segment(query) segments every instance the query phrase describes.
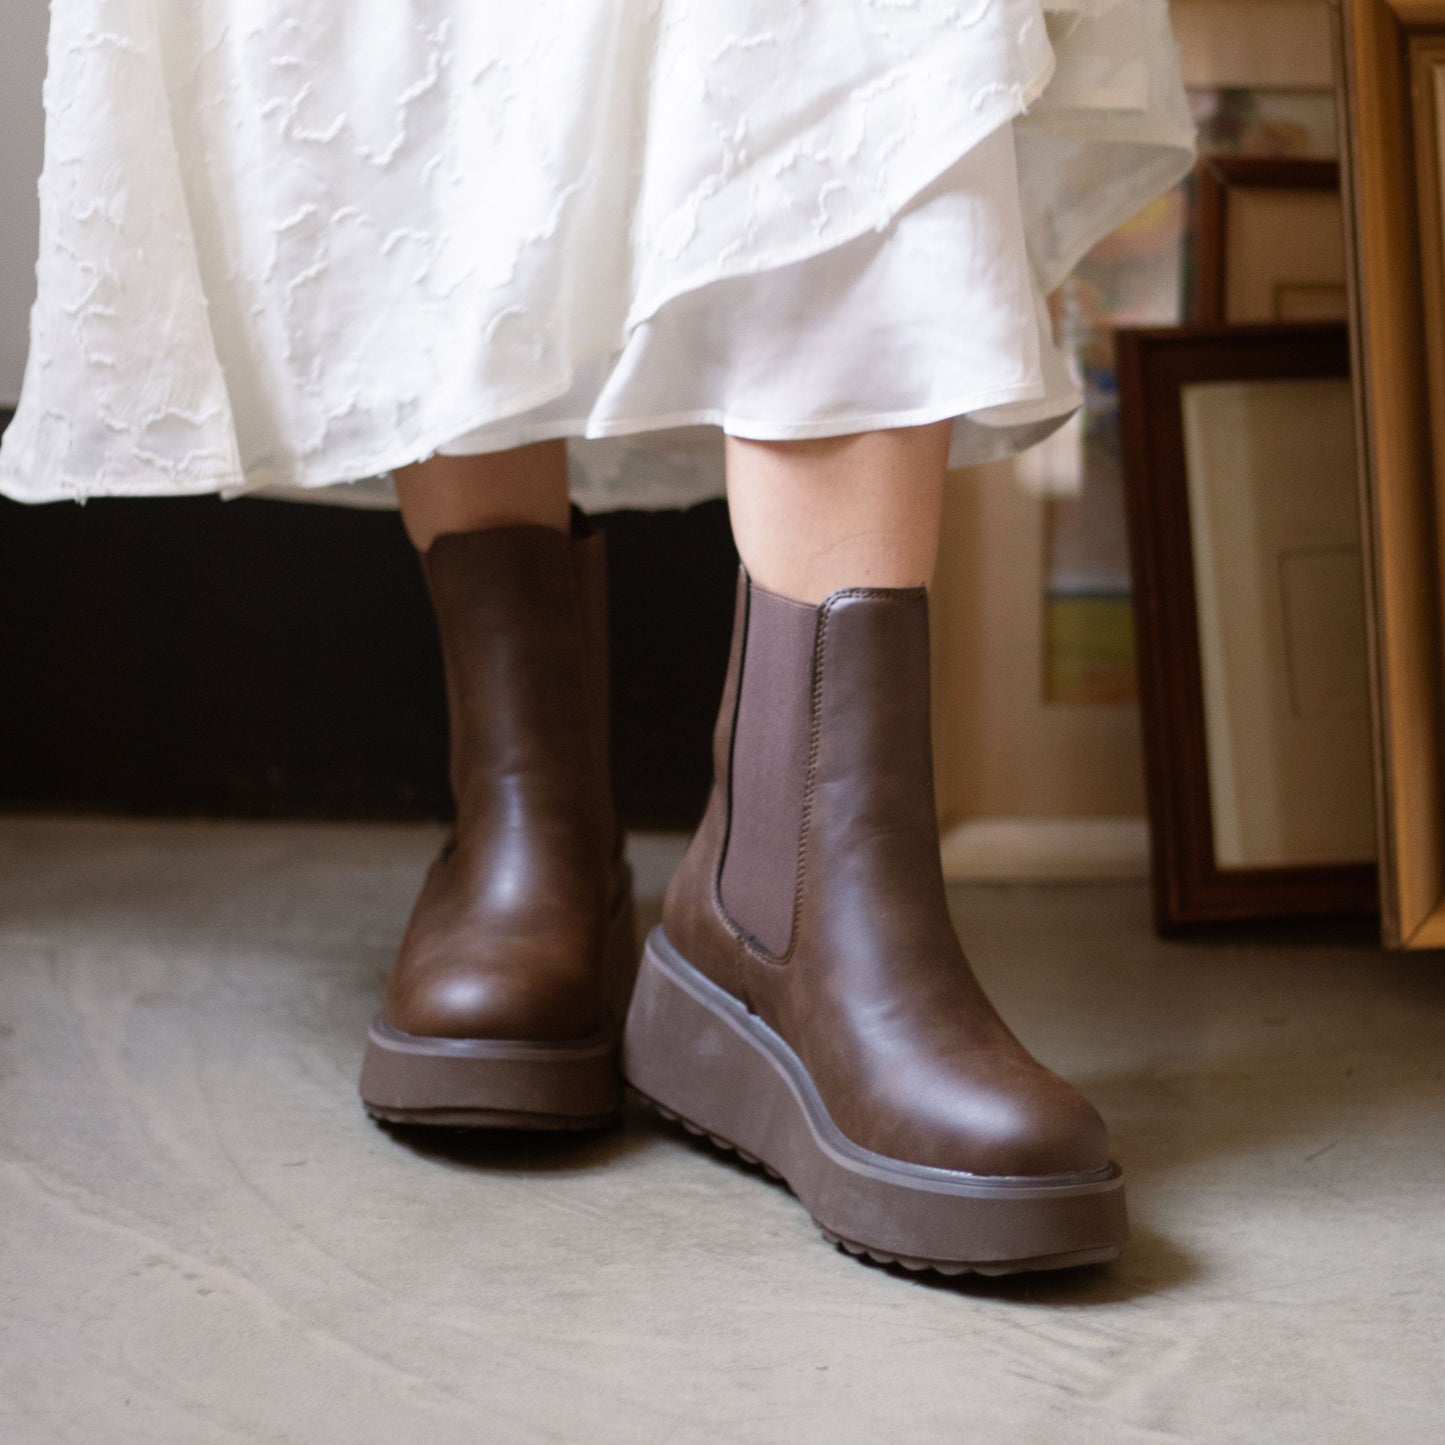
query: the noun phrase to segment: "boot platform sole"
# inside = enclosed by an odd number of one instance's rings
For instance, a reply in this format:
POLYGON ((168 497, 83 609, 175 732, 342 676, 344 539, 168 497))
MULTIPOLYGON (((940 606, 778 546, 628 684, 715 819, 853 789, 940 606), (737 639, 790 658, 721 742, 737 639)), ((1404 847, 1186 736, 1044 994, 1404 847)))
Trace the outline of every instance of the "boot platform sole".
POLYGON ((1128 1234, 1119 1166, 1084 1174, 1006 1177, 978 1175, 910 1163, 862 1149, 838 1131, 800 1060, 779 1035, 683 959, 658 926, 648 937, 623 1043, 623 1070, 632 1088, 659 1111, 780 1178, 809 1211, 826 1238, 853 1254, 915 1270, 996 1275, 1098 1263, 1117 1257, 1128 1234))
POLYGON ((617 1033, 575 1043, 429 1038, 405 1034, 379 1016, 371 1026, 359 1090, 368 1114, 379 1120, 399 1124, 524 1129, 582 1129, 606 1125, 616 1118, 621 1102, 617 1033))

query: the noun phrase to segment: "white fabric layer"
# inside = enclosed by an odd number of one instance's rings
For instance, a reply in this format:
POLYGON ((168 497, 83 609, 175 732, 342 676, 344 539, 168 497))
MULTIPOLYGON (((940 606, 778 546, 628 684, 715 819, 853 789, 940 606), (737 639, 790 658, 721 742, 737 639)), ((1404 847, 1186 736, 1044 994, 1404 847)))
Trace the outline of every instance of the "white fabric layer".
POLYGON ((1092 242, 1182 173, 1193 145, 1164 0, 1083 0, 1046 18, 1037 0, 530 0, 526 6, 417 0, 355 10, 266 0, 53 0, 39 295, 22 404, 0 450, 0 489, 21 499, 328 488, 319 499, 383 500, 388 489, 337 486, 445 450, 485 450, 548 436, 592 437, 575 448, 578 499, 590 506, 681 504, 719 489, 715 424, 751 437, 811 436, 955 416, 954 461, 1001 454, 1039 436, 1078 401, 1048 334, 1041 300, 1092 242))

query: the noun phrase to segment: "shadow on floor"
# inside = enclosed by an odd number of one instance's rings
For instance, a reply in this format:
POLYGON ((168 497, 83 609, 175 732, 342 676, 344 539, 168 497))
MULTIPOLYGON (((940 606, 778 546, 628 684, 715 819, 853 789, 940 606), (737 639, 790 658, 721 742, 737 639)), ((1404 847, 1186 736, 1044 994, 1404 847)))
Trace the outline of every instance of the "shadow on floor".
POLYGON ((597 1130, 455 1129, 382 1123, 375 1126, 419 1159, 455 1170, 508 1175, 549 1174, 563 1176, 592 1172, 648 1147, 655 1133, 645 1118, 630 1111, 620 1126, 597 1130))

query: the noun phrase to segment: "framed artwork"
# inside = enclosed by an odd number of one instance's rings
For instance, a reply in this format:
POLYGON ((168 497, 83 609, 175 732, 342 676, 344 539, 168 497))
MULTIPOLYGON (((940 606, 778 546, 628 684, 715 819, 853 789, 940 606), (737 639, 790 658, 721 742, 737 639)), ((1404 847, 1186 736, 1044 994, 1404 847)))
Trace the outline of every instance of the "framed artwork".
POLYGON ((1342 6, 1349 161, 1342 172, 1350 249, 1360 455, 1364 491, 1371 675, 1374 702, 1382 936, 1387 946, 1421 950, 1445 948, 1445 714, 1440 689, 1445 660, 1440 519, 1445 496, 1438 445, 1442 395, 1437 331, 1441 301, 1439 46, 1445 34, 1445 8, 1425 0, 1344 0, 1342 6))
POLYGON ((1347 315, 1345 236, 1338 163, 1323 158, 1206 155, 1196 169, 1192 319, 1198 324, 1244 324, 1295 321, 1342 321, 1347 315))
POLYGON ((1340 324, 1123 330, 1118 335, 1121 428, 1133 571, 1156 922, 1162 930, 1209 921, 1373 912, 1376 906, 1374 803, 1364 599, 1347 332, 1340 324))

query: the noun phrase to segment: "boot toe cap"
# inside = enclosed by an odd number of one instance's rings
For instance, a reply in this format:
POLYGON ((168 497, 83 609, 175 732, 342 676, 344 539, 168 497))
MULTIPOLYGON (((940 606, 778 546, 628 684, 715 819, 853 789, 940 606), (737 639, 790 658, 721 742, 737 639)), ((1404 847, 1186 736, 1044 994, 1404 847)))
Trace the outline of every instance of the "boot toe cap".
POLYGON ((1110 1162, 1109 1134, 1099 1113, 1075 1088, 1038 1064, 1026 1070, 1005 1069, 995 1076, 935 1079, 926 1085, 920 1082, 904 1096, 874 1100, 860 1129, 843 1131, 881 1154, 919 1164, 988 1177, 1029 1177, 1088 1174, 1107 1168, 1110 1162))
POLYGON ((388 994, 385 1011, 388 1021, 399 1030, 417 1037, 481 1040, 550 1042, 583 1039, 597 1034, 606 1025, 605 1008, 585 971, 553 967, 539 960, 512 960, 506 969, 459 962, 410 971, 405 987, 394 987, 388 994))
POLYGON ((1101 1170, 1110 1164, 1110 1145, 1107 1129, 1099 1113, 1078 1091, 1057 1076, 1047 1075, 1026 1090, 989 1096, 968 1118, 966 1127, 954 1133, 953 1157, 968 1161, 969 1172, 991 1175, 1036 1176, 1085 1174, 1101 1170))

